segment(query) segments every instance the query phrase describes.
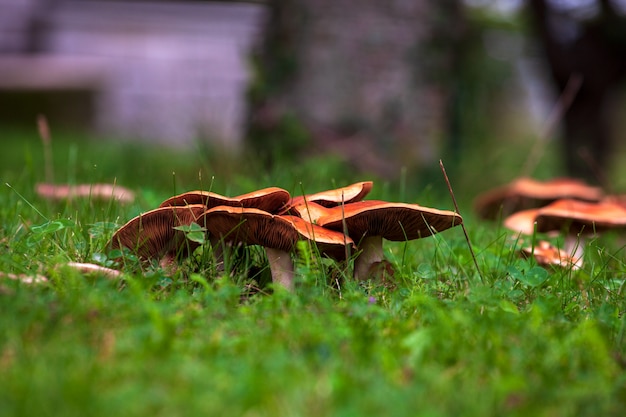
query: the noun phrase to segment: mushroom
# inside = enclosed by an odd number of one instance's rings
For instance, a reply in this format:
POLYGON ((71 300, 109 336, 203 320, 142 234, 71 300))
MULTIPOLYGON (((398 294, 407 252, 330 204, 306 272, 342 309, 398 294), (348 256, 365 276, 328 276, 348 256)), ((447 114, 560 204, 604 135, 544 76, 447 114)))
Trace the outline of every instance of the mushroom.
POLYGON ((590 186, 579 180, 568 178, 557 178, 543 182, 528 178, 522 177, 508 184, 486 192, 478 196, 474 203, 474 209, 481 218, 488 219, 495 219, 499 215, 506 216, 522 210, 544 206, 556 200, 565 198, 591 202, 599 201, 603 196, 602 190, 597 187, 590 186))
POLYGON ((626 209, 620 205, 612 202, 605 202, 591 203, 568 199, 564 199, 556 201, 542 208, 538 211, 536 219, 538 231, 558 230, 566 226, 570 233, 575 233, 586 232, 591 234, 617 228, 622 228, 626 227, 626 209))
POLYGON ((49 282, 48 278, 42 275, 38 274, 30 275, 32 274, 17 274, 0 271, 0 279, 5 278, 18 281, 25 284, 37 284, 49 282))
POLYGON ((366 181, 364 182, 359 182, 343 187, 331 190, 328 190, 312 194, 297 196, 293 197, 281 214, 283 214, 293 207, 305 202, 312 202, 320 205, 324 207, 333 207, 341 204, 345 204, 360 201, 370 192, 373 186, 373 181, 366 181))
POLYGON ((576 256, 576 253, 572 254, 567 253, 565 250, 561 250, 544 240, 540 240, 536 246, 532 247, 526 247, 521 250, 521 255, 525 257, 533 257, 539 265, 546 267, 547 266, 556 266, 570 268, 573 270, 581 269, 583 264, 581 256, 576 256))
POLYGON ((120 271, 98 265, 91 263, 69 262, 63 266, 73 269, 83 274, 88 275, 94 274, 95 275, 99 275, 109 279, 114 279, 119 278, 121 274, 120 271))
MULTIPOLYGON (((191 191, 177 195, 166 200, 160 204, 160 207, 175 206, 183 206, 189 204, 202 204, 208 209, 220 206, 255 208, 272 213, 276 213, 290 201, 290 195, 288 191, 277 187, 270 187, 233 197, 227 197, 216 193, 205 191, 191 191)), ((219 271, 223 270, 223 262, 224 248, 219 241, 219 236, 213 234, 209 234, 209 242, 212 249, 216 267, 219 271)))
POLYGON ((462 217, 455 212, 423 207, 416 204, 394 203, 372 200, 352 203, 327 209, 327 214, 317 219, 317 224, 326 228, 339 231, 345 231, 354 240, 361 251, 355 262, 354 275, 356 279, 362 280, 367 279, 368 272, 375 263, 384 261, 382 238, 393 241, 404 241, 427 237, 462 223, 462 217))
POLYGON ((207 208, 202 204, 194 204, 196 205, 162 207, 143 213, 127 222, 114 233, 108 245, 109 250, 124 248, 130 249, 142 260, 158 259, 167 263, 173 261, 178 254, 189 254, 200 245, 192 241, 187 241, 185 246, 186 237, 185 233, 174 228, 179 226, 188 225, 197 221, 207 208))
POLYGON ((626 209, 618 204, 606 201, 594 203, 584 202, 571 199, 561 199, 538 209, 523 210, 508 217, 504 222, 504 226, 527 235, 533 234, 535 227, 538 233, 552 233, 565 232, 564 251, 568 253, 578 266, 582 266, 582 241, 584 237, 610 229, 626 227, 626 209))
POLYGON ((239 242, 250 245, 259 245, 264 247, 268 258, 273 282, 277 283, 292 292, 294 288, 293 276, 294 272, 294 266, 290 254, 297 242, 301 240, 307 240, 316 244, 320 252, 336 259, 342 257, 345 252, 346 245, 354 245, 353 241, 342 233, 332 231, 310 223, 296 216, 282 215, 274 215, 259 209, 219 206, 208 210, 204 213, 201 220, 209 234, 213 234, 228 242, 239 242))
POLYGON ((275 213, 290 201, 290 195, 288 191, 277 187, 270 187, 233 197, 226 197, 216 193, 205 191, 191 191, 177 195, 166 200, 160 204, 160 207, 175 206, 182 206, 190 204, 204 204, 207 208, 211 208, 219 206, 225 206, 255 208, 266 211, 271 213, 275 213))
POLYGON ((134 193, 124 187, 114 184, 98 184, 58 185, 46 183, 40 183, 36 185, 36 193, 43 198, 51 200, 69 200, 82 197, 104 200, 111 199, 119 201, 123 203, 131 203, 134 199, 134 193))

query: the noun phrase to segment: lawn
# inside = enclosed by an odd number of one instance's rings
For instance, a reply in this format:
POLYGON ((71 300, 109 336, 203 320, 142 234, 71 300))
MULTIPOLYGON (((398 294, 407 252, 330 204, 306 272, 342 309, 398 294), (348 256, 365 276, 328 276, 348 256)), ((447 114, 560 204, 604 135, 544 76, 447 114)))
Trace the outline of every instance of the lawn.
POLYGON ((35 184, 46 179, 42 146, 35 132, 4 132, 2 139, 0 209, 0 270, 5 274, 44 275, 49 281, 40 285, 0 278, 0 416, 316 416, 622 416, 626 409, 626 270, 623 235, 608 233, 585 242, 585 264, 581 270, 545 269, 516 253, 525 244, 497 223, 478 220, 470 210, 473 194, 490 181, 477 182, 483 161, 464 161, 464 175, 458 167, 447 167, 476 257, 477 269, 460 226, 426 239, 399 243, 385 242, 385 255, 396 271, 391 282, 355 282, 349 278, 349 266, 320 260, 303 250, 296 259, 297 287, 293 294, 271 286, 263 251, 254 247, 241 251, 223 274, 213 268, 205 244, 174 271, 129 262, 118 280, 80 273, 63 265, 70 261, 110 264, 105 245, 116 228, 174 194, 199 188, 231 196, 270 186, 281 186, 296 196, 370 179, 375 182, 371 198, 409 202, 454 211, 443 177, 432 174, 419 178, 407 173, 395 182, 353 172, 337 158, 312 158, 302 162, 290 161, 265 171, 251 157, 233 158, 200 146, 191 152, 158 149, 61 135, 53 143, 54 177, 57 183, 115 182, 137 192, 135 203, 101 202, 90 199, 61 202, 46 201, 35 194, 35 184))

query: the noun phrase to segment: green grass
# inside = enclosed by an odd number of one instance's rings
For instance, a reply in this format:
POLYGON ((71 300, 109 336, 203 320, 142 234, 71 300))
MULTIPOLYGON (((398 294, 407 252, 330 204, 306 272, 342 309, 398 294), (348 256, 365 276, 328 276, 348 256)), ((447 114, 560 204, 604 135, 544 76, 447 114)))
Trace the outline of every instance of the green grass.
POLYGON ((523 244, 496 224, 475 220, 470 208, 472 184, 477 190, 481 162, 467 168, 466 176, 451 176, 484 281, 476 271, 460 227, 430 238, 406 243, 386 243, 386 255, 396 270, 394 289, 374 282, 359 284, 343 278, 338 289, 333 280, 346 272, 339 264, 318 264, 305 254, 298 258, 298 288, 294 295, 263 285, 268 275, 262 252, 254 248, 245 251, 230 276, 216 276, 201 248, 172 275, 157 267, 128 266, 119 282, 81 275, 61 265, 70 260, 106 264, 105 244, 116 226, 178 192, 201 188, 232 195, 276 184, 294 193, 313 192, 366 179, 375 179, 374 198, 413 202, 444 209, 453 208, 441 177, 426 181, 408 175, 398 181, 387 181, 350 171, 337 158, 290 162, 265 172, 252 159, 217 156, 202 147, 190 153, 149 149, 142 146, 89 141, 78 137, 54 138, 56 182, 116 182, 137 191, 139 199, 129 206, 91 201, 50 203, 34 194, 34 184, 44 179, 41 146, 34 134, 4 133, 1 171, 4 185, 0 192, 0 272, 45 274, 51 281, 44 285, 29 285, 6 279, 0 281, 0 416, 173 416, 206 415, 291 416, 529 416, 621 416, 626 408, 626 288, 623 235, 608 234, 586 243, 586 264, 581 271, 545 270, 515 254, 523 244))

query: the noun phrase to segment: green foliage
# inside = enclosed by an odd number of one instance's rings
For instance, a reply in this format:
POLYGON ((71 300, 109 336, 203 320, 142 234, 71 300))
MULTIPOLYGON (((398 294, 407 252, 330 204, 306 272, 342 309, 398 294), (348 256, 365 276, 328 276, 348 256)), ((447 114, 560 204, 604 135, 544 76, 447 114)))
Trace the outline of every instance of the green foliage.
MULTIPOLYGON (((305 245, 299 245, 295 256, 298 287, 294 295, 271 287, 264 253, 255 247, 228 254, 224 271, 215 268, 200 225, 180 228, 202 246, 175 271, 127 257, 121 280, 88 277, 61 265, 70 260, 113 264, 105 245, 116 228, 138 213, 150 209, 175 192, 203 188, 234 195, 274 184, 296 193, 326 189, 360 179, 339 170, 336 161, 320 159, 293 167, 283 160, 281 170, 253 174, 254 165, 239 164, 239 175, 231 175, 236 169, 184 153, 148 151, 133 144, 134 157, 123 156, 129 148, 58 141, 54 144, 57 155, 75 154, 68 178, 85 183, 114 179, 138 191, 140 200, 130 205, 83 200, 52 204, 36 196, 32 188, 43 172, 35 142, 23 141, 21 146, 8 143, 2 162, 3 182, 12 185, 1 190, 0 223, 0 272, 19 274, 44 274, 50 282, 38 285, 0 278, 0 416, 209 415, 306 416, 421 415, 444 416, 536 415, 541 416, 619 416, 626 406, 626 311, 623 237, 609 234, 586 243, 586 263, 582 271, 542 269, 532 261, 518 258, 517 250, 526 244, 497 226, 474 219, 465 200, 461 206, 484 282, 476 271, 460 227, 420 241, 385 243, 385 255, 396 271, 390 283, 372 282, 356 283, 349 279, 350 266, 320 259, 305 245), (205 184, 197 172, 213 165, 225 170, 204 172, 216 178, 205 184)), ((398 183, 375 183, 375 198, 426 200, 427 187, 414 189, 398 183)), ((431 201, 433 207, 450 208, 449 200, 431 201)))

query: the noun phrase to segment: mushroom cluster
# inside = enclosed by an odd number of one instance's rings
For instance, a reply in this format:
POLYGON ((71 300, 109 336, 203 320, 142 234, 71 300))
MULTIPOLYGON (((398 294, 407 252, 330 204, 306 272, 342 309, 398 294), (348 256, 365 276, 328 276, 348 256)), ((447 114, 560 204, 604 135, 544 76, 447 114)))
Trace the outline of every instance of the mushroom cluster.
POLYGON ((141 260, 158 260, 162 263, 171 263, 181 256, 188 256, 201 244, 188 238, 181 226, 200 225, 205 232, 215 257, 220 258, 223 245, 258 245, 265 248, 273 281, 291 291, 294 287, 294 266, 291 256, 298 241, 308 241, 316 253, 340 261, 350 260, 355 253, 354 276, 360 280, 367 279, 371 270, 383 260, 383 240, 402 241, 427 237, 462 223, 462 217, 455 212, 424 207, 416 204, 398 203, 363 199, 372 190, 373 182, 366 181, 333 190, 292 197, 288 191, 275 187, 268 188, 235 197, 227 197, 207 191, 190 191, 167 199, 157 208, 133 218, 115 232, 108 245, 109 250, 127 248, 141 260))
POLYGON ((560 178, 542 182, 527 178, 520 178, 506 185, 486 192, 478 196, 475 201, 475 210, 480 217, 487 219, 503 218, 503 226, 522 235, 532 235, 536 232, 555 236, 564 235, 564 244, 562 249, 554 247, 547 241, 540 241, 531 247, 525 247, 520 251, 522 256, 533 256, 540 265, 556 265, 574 269, 582 268, 583 245, 585 238, 609 229, 626 228, 626 206, 620 198, 605 195, 601 188, 588 185, 576 179, 560 178))

